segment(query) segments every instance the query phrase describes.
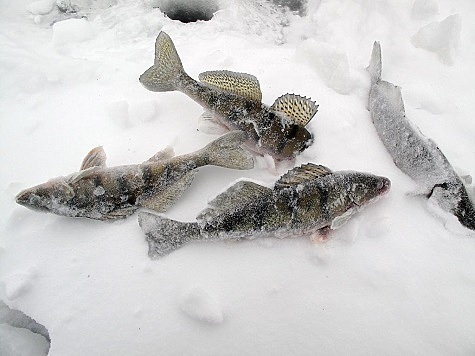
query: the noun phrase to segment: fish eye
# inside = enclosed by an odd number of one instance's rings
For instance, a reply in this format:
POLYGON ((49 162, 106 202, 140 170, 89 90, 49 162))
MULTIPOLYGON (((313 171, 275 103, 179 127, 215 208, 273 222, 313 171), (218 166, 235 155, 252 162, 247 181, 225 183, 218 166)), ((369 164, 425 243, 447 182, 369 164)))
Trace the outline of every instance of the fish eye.
POLYGON ((377 185, 377 189, 380 190, 384 187, 384 182, 382 181, 378 181, 377 185))

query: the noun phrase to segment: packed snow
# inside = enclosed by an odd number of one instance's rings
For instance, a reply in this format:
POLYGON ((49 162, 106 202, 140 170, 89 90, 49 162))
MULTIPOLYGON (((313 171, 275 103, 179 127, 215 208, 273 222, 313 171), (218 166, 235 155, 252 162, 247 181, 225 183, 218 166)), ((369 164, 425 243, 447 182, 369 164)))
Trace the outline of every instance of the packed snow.
MULTIPOLYGON (((437 210, 423 195, 417 194, 419 187, 395 166, 373 127, 367 107, 370 79, 366 69, 374 40, 381 41, 384 79, 401 87, 407 118, 437 144, 460 175, 475 175, 475 102, 473 98, 475 51, 475 3, 471 0, 386 0, 376 1, 311 0, 293 12, 278 4, 299 5, 302 1, 225 0, 208 2, 218 8, 211 20, 185 23, 165 17, 159 6, 174 1, 142 0, 21 0, 0 2, 0 191, 0 300, 45 327, 51 340, 49 355, 159 354, 232 355, 242 354, 353 355, 373 354, 474 355, 475 346, 475 234, 459 225, 455 217, 437 210), (180 92, 156 93, 143 89, 137 78, 153 64, 155 38, 162 29, 173 39, 186 71, 195 79, 203 71, 222 69, 253 74, 259 79, 264 103, 271 105, 276 98, 287 92, 309 97, 321 106, 308 127, 315 137, 315 143, 296 158, 295 165, 311 162, 337 170, 357 170, 388 177, 392 183, 390 193, 351 218, 346 224, 331 233, 327 241, 311 243, 308 238, 276 239, 190 244, 159 260, 149 260, 147 243, 134 215, 125 220, 112 223, 63 217, 31 211, 15 203, 15 194, 26 188, 78 170, 84 156, 93 147, 104 145, 110 166, 142 162, 169 145, 179 154, 195 151, 218 136, 198 130, 202 108, 180 92)), ((200 170, 190 188, 165 216, 191 222, 210 200, 240 178, 271 185, 289 166, 276 166, 264 156, 250 172, 206 166, 200 170)), ((47 354, 49 345, 46 338, 23 326, 0 319, 0 351, 11 355, 47 354)))

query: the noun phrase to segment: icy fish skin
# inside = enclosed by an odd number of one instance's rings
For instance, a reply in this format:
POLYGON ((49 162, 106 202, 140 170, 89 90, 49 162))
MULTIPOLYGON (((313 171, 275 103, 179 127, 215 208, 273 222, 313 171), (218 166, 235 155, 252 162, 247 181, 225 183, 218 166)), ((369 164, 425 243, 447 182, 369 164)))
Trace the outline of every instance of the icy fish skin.
POLYGON ((369 108, 373 123, 381 140, 391 155, 396 166, 420 185, 427 194, 428 198, 433 201, 444 210, 456 216, 461 224, 471 230, 475 230, 475 210, 474 203, 470 198, 463 181, 455 171, 445 156, 433 141, 422 134, 406 117, 400 88, 391 83, 381 79, 382 65, 380 44, 375 42, 373 48, 370 64, 367 69, 371 77, 371 86, 369 96, 369 108))
POLYGON ((248 134, 247 146, 251 150, 260 154, 268 154, 278 160, 291 159, 311 145, 313 141, 313 136, 305 127, 317 112, 318 106, 312 100, 293 94, 286 94, 278 98, 270 108, 261 102, 262 96, 258 80, 252 75, 222 70, 201 73, 199 77, 200 81, 195 80, 186 74, 171 38, 163 31, 157 37, 155 47, 155 64, 147 70, 140 76, 139 81, 146 89, 157 92, 172 91, 177 90, 184 93, 205 108, 205 115, 229 130, 242 130, 248 134))
POLYGON ((136 165, 105 167, 106 156, 101 146, 90 151, 83 161, 80 171, 69 176, 52 179, 47 182, 20 192, 16 197, 16 202, 30 209, 58 214, 71 217, 82 217, 100 220, 115 220, 125 218, 141 207, 147 208, 159 212, 164 212, 174 203, 191 184, 197 168, 207 165, 213 165, 235 169, 251 169, 254 164, 252 156, 240 147, 246 140, 245 132, 235 131, 222 136, 196 152, 180 156, 173 157, 173 151, 169 148, 155 155, 147 161, 136 165))
POLYGON ((289 171, 276 182, 272 189, 250 181, 239 181, 209 203, 208 207, 197 216, 196 222, 181 222, 172 220, 160 215, 144 212, 139 212, 139 223, 146 236, 149 246, 149 257, 154 258, 165 256, 190 241, 209 241, 251 239, 258 237, 274 237, 283 238, 295 235, 316 234, 326 235, 329 230, 338 228, 360 209, 389 190, 391 182, 387 178, 365 173, 349 171, 331 172, 327 167, 311 164, 306 164, 289 171))

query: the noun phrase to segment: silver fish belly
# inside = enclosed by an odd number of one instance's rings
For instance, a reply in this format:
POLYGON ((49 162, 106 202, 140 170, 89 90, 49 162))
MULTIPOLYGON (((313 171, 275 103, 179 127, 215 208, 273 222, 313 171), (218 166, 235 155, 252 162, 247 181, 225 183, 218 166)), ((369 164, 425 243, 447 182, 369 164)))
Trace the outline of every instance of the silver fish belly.
POLYGON ((199 77, 200 81, 195 80, 186 74, 171 38, 166 33, 162 32, 157 36, 155 51, 155 64, 142 74, 139 80, 148 90, 160 92, 178 90, 184 93, 201 105, 214 120, 230 130, 242 130, 248 134, 247 146, 252 150, 260 154, 268 154, 277 159, 291 159, 311 145, 313 141, 313 136, 305 127, 317 112, 318 106, 312 101, 304 97, 292 94, 286 94, 277 99, 271 108, 261 103, 262 96, 258 80, 252 75, 227 71, 215 71, 201 73, 199 77))
POLYGON ((190 154, 174 157, 171 150, 166 150, 155 155, 147 161, 141 164, 106 168, 105 164, 106 156, 101 146, 91 150, 84 160, 80 171, 67 177, 60 177, 20 192, 16 198, 17 203, 32 209, 72 217, 83 217, 100 220, 115 220, 128 217, 141 207, 147 208, 159 212, 163 212, 173 205, 176 201, 191 184, 197 168, 206 165, 214 165, 236 169, 249 169, 253 167, 253 158, 240 147, 246 139, 246 135, 238 130, 224 135, 200 150, 190 154))
POLYGON ((433 200, 443 209, 455 215, 462 224, 470 229, 475 230, 475 210, 474 205, 470 198, 462 181, 444 155, 434 142, 423 135, 406 117, 400 88, 391 83, 381 79, 382 64, 381 57, 381 49, 379 43, 375 42, 373 49, 371 61, 368 68, 371 78, 371 86, 369 96, 369 108, 372 120, 381 140, 392 157, 396 166, 413 179, 427 192, 429 198, 433 200))
POLYGON ((340 227, 355 213, 365 205, 387 192, 390 187, 390 181, 386 178, 358 172, 331 172, 328 168, 312 164, 308 164, 293 169, 281 177, 272 189, 250 181, 239 181, 210 202, 208 207, 197 216, 196 222, 186 223, 172 220, 146 212, 139 213, 139 223, 147 238, 149 245, 149 256, 153 258, 164 256, 191 241, 214 241, 236 239, 251 239, 259 237, 285 237, 317 233, 326 234, 328 230, 340 227))

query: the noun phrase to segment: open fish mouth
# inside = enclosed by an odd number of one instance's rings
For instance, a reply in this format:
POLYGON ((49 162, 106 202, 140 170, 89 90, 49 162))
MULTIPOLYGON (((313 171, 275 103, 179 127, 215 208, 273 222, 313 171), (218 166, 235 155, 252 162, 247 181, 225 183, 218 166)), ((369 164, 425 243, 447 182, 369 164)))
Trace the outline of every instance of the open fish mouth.
POLYGON ((390 180, 386 178, 382 178, 382 181, 380 182, 381 186, 379 187, 378 185, 379 193, 381 194, 385 194, 389 191, 391 186, 391 182, 390 180))

